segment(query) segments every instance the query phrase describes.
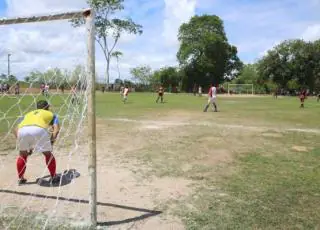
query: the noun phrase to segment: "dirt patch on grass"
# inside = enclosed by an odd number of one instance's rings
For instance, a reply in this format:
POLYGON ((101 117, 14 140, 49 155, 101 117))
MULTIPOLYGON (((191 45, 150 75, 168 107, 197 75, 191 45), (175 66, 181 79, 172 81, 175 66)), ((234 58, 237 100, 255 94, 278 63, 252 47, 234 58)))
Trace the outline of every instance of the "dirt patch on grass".
POLYGON ((308 147, 304 146, 292 146, 292 148, 294 151, 301 152, 308 152, 309 151, 308 147))
POLYGON ((224 149, 214 149, 209 152, 209 154, 208 152, 204 158, 198 161, 199 164, 208 165, 208 166, 212 165, 216 165, 220 163, 223 163, 230 162, 234 159, 233 156, 228 150, 224 149))
MULTIPOLYGON (((159 178, 155 176, 148 177, 143 173, 150 170, 148 165, 143 165, 132 158, 126 158, 127 154, 136 153, 151 143, 144 139, 149 136, 148 132, 142 132, 134 128, 136 124, 124 124, 120 122, 105 122, 98 119, 97 148, 97 155, 98 161, 97 165, 98 191, 98 221, 110 229, 184 229, 184 226, 180 220, 170 215, 170 206, 164 205, 173 201, 178 203, 192 192, 192 181, 182 178, 168 176, 159 178)), ((18 207, 18 212, 16 219, 23 218, 27 212, 43 213, 49 220, 69 218, 73 226, 81 225, 89 221, 88 188, 89 188, 87 163, 88 147, 82 142, 67 151, 61 146, 56 146, 55 153, 57 164, 57 169, 59 173, 71 168, 76 170, 81 176, 60 187, 51 187, 41 186, 36 183, 36 178, 48 175, 44 158, 39 154, 33 154, 28 160, 26 176, 30 184, 22 186, 17 186, 15 163, 17 153, 13 150, 7 155, 1 155, 0 179, 1 207, 18 207)), ((32 220, 31 223, 36 222, 40 220, 32 220)), ((63 141, 59 142, 63 145, 63 141)))
POLYGON ((283 137, 283 134, 275 132, 271 132, 273 133, 262 133, 262 136, 266 137, 270 137, 279 138, 283 137))

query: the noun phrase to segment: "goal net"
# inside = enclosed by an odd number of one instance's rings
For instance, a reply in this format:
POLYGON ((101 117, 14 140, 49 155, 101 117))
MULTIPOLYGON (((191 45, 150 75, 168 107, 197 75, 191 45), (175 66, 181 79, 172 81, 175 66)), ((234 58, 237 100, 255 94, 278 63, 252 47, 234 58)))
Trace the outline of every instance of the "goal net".
POLYGON ((72 12, 42 16, 22 17, 10 19, 0 19, 1 44, 0 53, 0 59, 2 63, 0 69, 0 191, 0 229, 44 229, 53 227, 58 229, 60 225, 69 224, 71 219, 84 222, 92 226, 96 224, 95 152, 94 87, 94 14, 90 9, 77 12, 72 12), (81 20, 83 26, 73 28, 70 19, 81 20), (60 128, 60 133, 55 137, 57 124, 60 128), (89 158, 89 170, 87 164, 89 158))
POLYGON ((234 94, 247 95, 253 95, 254 93, 254 85, 252 84, 228 84, 228 94, 230 95, 234 94))

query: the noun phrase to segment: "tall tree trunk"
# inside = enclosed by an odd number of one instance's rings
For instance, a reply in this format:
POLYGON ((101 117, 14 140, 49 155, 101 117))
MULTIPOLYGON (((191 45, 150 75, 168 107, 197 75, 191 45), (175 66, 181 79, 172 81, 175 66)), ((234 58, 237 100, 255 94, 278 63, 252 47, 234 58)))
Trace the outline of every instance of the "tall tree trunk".
POLYGON ((119 66, 119 61, 117 57, 117 65, 118 73, 118 77, 121 81, 120 71, 119 66))
POLYGON ((106 82, 106 90, 109 90, 109 77, 110 63, 110 59, 107 60, 106 74, 105 72, 106 76, 106 80, 105 78, 106 82))

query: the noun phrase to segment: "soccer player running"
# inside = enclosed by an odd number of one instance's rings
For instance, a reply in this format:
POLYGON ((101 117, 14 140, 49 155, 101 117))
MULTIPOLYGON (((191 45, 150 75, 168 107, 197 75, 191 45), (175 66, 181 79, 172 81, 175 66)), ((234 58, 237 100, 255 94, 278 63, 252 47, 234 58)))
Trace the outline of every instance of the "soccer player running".
POLYGON ((213 106, 212 109, 214 108, 213 112, 214 111, 215 112, 219 111, 217 109, 216 98, 217 92, 217 88, 212 84, 211 84, 209 89, 208 96, 208 102, 203 111, 203 112, 207 112, 208 109, 211 104, 213 106))
POLYGON ((161 99, 161 103, 163 103, 163 98, 164 100, 163 96, 164 94, 164 90, 163 86, 160 86, 158 90, 158 96, 156 102, 157 104, 160 98, 161 99))
POLYGON ((21 118, 16 130, 15 134, 19 150, 19 155, 17 159, 16 164, 18 176, 18 185, 24 184, 28 181, 24 178, 24 174, 26 170, 26 165, 28 156, 32 154, 33 151, 37 152, 41 152, 45 157, 46 164, 48 169, 50 173, 50 183, 59 183, 60 177, 56 175, 56 161, 54 156, 52 153, 53 145, 57 138, 60 130, 59 121, 57 115, 50 111, 48 102, 44 100, 37 101, 37 109, 28 113, 23 117, 21 118), (49 132, 48 128, 52 128, 52 133, 49 132))

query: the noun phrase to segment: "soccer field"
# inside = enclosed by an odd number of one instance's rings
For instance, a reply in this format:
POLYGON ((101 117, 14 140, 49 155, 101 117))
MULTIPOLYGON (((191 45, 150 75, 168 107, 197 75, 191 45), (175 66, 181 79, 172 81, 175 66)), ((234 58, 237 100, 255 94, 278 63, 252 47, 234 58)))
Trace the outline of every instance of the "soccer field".
MULTIPOLYGON (((128 103, 122 104, 119 93, 109 93, 103 94, 99 92, 96 99, 97 121, 98 189, 98 216, 100 226, 117 229, 127 229, 132 226, 136 229, 314 229, 320 228, 320 104, 312 96, 306 100, 304 109, 299 108, 299 99, 292 97, 282 97, 276 98, 260 96, 243 97, 231 96, 218 96, 218 113, 202 111, 207 98, 184 94, 165 94, 165 103, 155 103, 156 94, 146 93, 129 93, 128 103)), ((65 221, 71 223, 72 228, 79 228, 79 223, 87 218, 88 205, 78 200, 88 200, 87 157, 86 145, 81 142, 83 137, 76 136, 86 128, 75 130, 78 123, 84 119, 79 112, 83 105, 71 106, 69 95, 54 95, 50 97, 53 111, 57 113, 65 126, 62 131, 63 140, 59 140, 55 152, 58 170, 75 169, 81 174, 73 182, 62 187, 49 188, 33 184, 17 187, 16 182, 15 162, 16 155, 13 135, 8 135, 16 118, 33 106, 34 96, 27 96, 22 98, 8 97, 0 95, 0 131, 2 139, 0 150, 0 170, 1 208, 0 227, 23 225, 41 229, 44 223, 49 225, 57 222, 64 226, 65 221), (68 199, 75 199, 79 202, 69 202, 68 199), (77 145, 76 149, 69 147, 77 145)), ((42 156, 35 154, 30 157, 26 175, 32 178, 47 172, 42 156)))

